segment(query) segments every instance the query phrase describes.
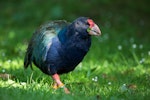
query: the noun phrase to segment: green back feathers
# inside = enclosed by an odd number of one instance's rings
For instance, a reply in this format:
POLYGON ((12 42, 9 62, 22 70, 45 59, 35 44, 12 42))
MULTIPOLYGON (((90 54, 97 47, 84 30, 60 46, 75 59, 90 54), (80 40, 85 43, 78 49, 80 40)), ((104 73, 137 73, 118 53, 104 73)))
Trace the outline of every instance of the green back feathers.
POLYGON ((32 64, 31 64, 34 59, 37 62, 45 61, 46 60, 46 56, 49 48, 50 48, 52 41, 53 38, 56 37, 59 32, 70 23, 65 22, 67 21, 61 20, 57 20, 59 21, 53 21, 46 23, 43 25, 39 27, 40 28, 36 30, 31 39, 29 43, 29 44, 26 54, 24 62, 24 67, 27 68, 29 64, 30 64, 32 68, 32 64), (36 58, 33 58, 33 54, 34 56, 36 58))

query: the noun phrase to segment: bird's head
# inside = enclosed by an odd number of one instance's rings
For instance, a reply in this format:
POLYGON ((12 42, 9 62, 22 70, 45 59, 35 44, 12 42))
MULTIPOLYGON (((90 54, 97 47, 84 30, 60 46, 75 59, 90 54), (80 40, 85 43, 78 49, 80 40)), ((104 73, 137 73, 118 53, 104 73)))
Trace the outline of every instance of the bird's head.
POLYGON ((101 33, 99 26, 98 28, 98 24, 97 26, 94 21, 92 19, 85 17, 80 17, 78 18, 73 22, 75 29, 78 33, 86 33, 87 34, 88 32, 88 35, 94 35, 98 36, 102 34, 101 33))

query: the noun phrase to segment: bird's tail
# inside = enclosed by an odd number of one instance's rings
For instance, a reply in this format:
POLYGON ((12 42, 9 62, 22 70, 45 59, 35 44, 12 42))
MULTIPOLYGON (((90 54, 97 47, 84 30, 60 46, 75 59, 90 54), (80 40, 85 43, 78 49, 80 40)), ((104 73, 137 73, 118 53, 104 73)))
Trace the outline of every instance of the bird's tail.
POLYGON ((25 69, 28 68, 29 64, 32 70, 33 69, 32 66, 32 60, 31 59, 32 53, 27 50, 24 60, 24 67, 25 69))

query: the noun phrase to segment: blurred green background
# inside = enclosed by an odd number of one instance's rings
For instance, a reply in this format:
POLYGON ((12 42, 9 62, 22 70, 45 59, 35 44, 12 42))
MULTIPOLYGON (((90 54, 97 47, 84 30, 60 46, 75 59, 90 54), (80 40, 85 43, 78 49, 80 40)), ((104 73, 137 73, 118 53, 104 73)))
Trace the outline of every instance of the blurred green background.
MULTIPOLYGON (((116 0, 110 1, 112 0, 63 0, 65 1, 57 0, 29 0, 31 1, 23 0, 11 0, 13 1, 5 0, 1 0, 0 3, 0 32, 1 36, 0 39, 0 43, 1 51, 8 52, 5 54, 11 55, 17 53, 17 50, 13 50, 16 46, 21 45, 25 42, 28 41, 35 29, 45 22, 51 20, 64 19, 71 22, 72 21, 78 17, 82 16, 86 16, 91 18, 98 24, 101 29, 103 36, 102 34, 102 39, 109 38, 108 42, 109 41, 113 42, 115 44, 107 44, 106 48, 111 46, 109 45, 116 45, 121 43, 128 44, 128 41, 132 41, 134 42, 136 41, 142 44, 147 43, 149 43, 149 39, 150 35, 149 32, 150 24, 149 26, 150 18, 150 9, 149 5, 150 1, 148 0, 140 1, 142 0, 128 0, 124 1, 116 0), (11 43, 13 45, 8 45, 11 43)), ((147 48, 149 47, 144 47, 147 48)))
MULTIPOLYGON (((46 91, 48 86, 45 84, 53 81, 39 71, 35 72, 34 71, 33 80, 38 80, 36 84, 28 88, 19 90, 14 86, 10 86, 10 81, 3 80, 4 77, 2 75, 5 73, 16 77, 13 79, 15 85, 21 82, 31 81, 30 78, 32 78, 32 71, 28 69, 25 73, 23 67, 23 61, 28 42, 32 35, 35 30, 42 24, 50 20, 58 20, 63 19, 71 22, 78 17, 83 16, 89 17, 94 20, 96 24, 98 24, 103 34, 99 37, 93 37, 92 46, 90 51, 84 60, 75 71, 68 76, 66 75, 62 76, 65 81, 75 94, 79 95, 79 99, 81 98, 82 94, 86 96, 94 96, 94 98, 100 99, 102 94, 103 99, 119 100, 140 99, 148 100, 150 93, 150 52, 150 45, 149 47, 150 39, 150 5, 150 0, 127 0, 123 1, 119 0, 10 0, 1 0, 0 3, 0 77, 3 79, 0 79, 0 96, 3 99, 9 99, 13 97, 17 100, 24 95, 25 95, 23 99, 32 94, 26 94, 26 91, 30 91, 33 87, 33 94, 31 99, 35 98, 38 99, 43 99, 42 94, 36 91, 37 86, 40 84, 47 87, 38 89, 37 90, 42 92, 47 95, 44 99, 49 98, 50 95, 53 99, 54 98, 51 93, 49 96, 49 91, 46 91), (92 77, 100 79, 98 82, 92 85, 93 81, 92 77), (82 86, 80 86, 80 83, 73 83, 77 81, 77 80, 81 81, 82 86), (110 85, 108 90, 105 85, 110 85), (117 88, 121 86, 121 92, 117 88), (128 86, 122 85, 123 83, 128 84, 128 86), (36 93, 40 95, 35 97, 36 93), (111 87, 110 84, 114 84, 111 87), (16 98, 16 92, 18 95, 16 98), (89 93, 85 91, 90 91, 89 93)), ((64 95, 63 99, 70 99, 73 97, 65 96, 64 95)), ((55 96, 60 99, 62 97, 59 95, 55 96)))

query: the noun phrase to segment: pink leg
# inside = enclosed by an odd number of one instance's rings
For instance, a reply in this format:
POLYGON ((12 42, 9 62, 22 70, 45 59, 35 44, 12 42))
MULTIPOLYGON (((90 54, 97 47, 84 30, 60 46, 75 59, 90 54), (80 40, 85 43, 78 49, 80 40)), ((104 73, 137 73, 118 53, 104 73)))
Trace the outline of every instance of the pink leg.
POLYGON ((58 74, 53 74, 55 75, 52 75, 53 80, 55 81, 54 86, 55 89, 60 88, 64 88, 64 90, 66 94, 70 93, 70 92, 60 80, 60 78, 58 74))

